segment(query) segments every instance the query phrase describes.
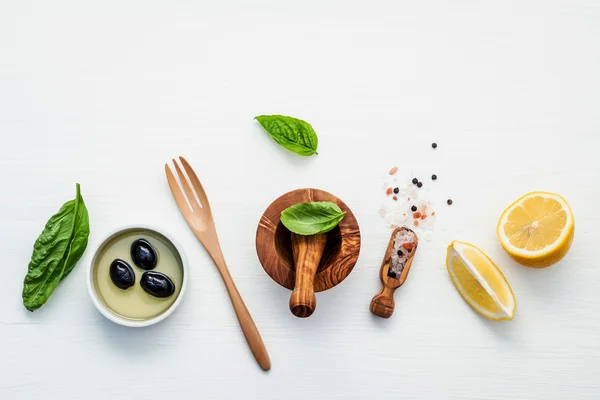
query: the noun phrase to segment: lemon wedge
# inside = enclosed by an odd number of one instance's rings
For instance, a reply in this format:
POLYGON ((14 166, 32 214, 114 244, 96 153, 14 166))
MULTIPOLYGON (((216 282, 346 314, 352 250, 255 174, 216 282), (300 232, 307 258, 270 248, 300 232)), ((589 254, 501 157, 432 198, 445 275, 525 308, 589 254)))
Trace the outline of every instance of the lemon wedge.
POLYGON ((574 235, 574 217, 570 207, 564 198, 557 194, 544 192, 532 192, 522 197, 516 201, 505 210, 500 218, 497 228, 498 237, 502 246, 509 255, 519 263, 526 266, 538 268, 548 267, 562 259, 569 251, 574 235))
POLYGON ((516 301, 512 290, 505 277, 496 265, 483 251, 471 244, 454 240, 449 246, 447 252, 446 266, 451 279, 457 289, 465 301, 478 313, 491 320, 513 320, 516 308, 516 301))

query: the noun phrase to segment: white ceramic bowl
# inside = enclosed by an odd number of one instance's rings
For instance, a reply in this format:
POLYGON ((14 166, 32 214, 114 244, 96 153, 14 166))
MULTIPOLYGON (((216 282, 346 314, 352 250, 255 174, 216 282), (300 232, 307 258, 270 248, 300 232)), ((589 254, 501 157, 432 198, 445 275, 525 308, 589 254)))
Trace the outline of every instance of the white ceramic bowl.
POLYGON ((188 279, 188 269, 185 255, 180 245, 174 240, 172 236, 155 227, 144 225, 132 225, 118 228, 107 235, 100 245, 96 248, 94 256, 87 269, 87 283, 88 291, 93 303, 100 313, 110 320, 120 325, 130 327, 146 327, 157 323, 163 320, 173 313, 180 303, 184 295, 188 279), (141 320, 135 320, 126 318, 115 313, 101 300, 97 292, 96 288, 93 268, 101 249, 114 237, 128 230, 145 230, 154 232, 164 237, 169 240, 181 258, 182 263, 183 277, 181 287, 177 298, 173 304, 164 312, 152 318, 141 320))

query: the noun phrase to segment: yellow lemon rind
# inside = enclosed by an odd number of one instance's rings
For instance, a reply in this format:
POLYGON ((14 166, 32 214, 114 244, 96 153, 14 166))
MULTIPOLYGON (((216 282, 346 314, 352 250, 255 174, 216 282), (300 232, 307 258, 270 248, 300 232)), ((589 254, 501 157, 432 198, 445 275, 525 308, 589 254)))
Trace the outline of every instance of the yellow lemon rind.
POLYGON ((518 263, 525 266, 535 268, 546 268, 560 261, 569 252, 574 236, 575 225, 573 213, 567 201, 561 196, 555 193, 540 191, 534 191, 526 194, 522 196, 505 209, 500 218, 496 230, 497 236, 504 250, 518 263), (515 207, 523 202, 527 198, 536 196, 549 197, 559 201, 567 213, 567 223, 564 231, 558 239, 551 245, 544 248, 542 252, 535 254, 516 248, 510 244, 502 233, 502 227, 506 221, 508 215, 515 207))
MULTIPOLYGON (((455 240, 447 247, 446 267, 451 280, 462 298, 473 310, 486 319, 494 321, 506 321, 513 320, 516 312, 517 304, 515 296, 511 286, 503 273, 488 255, 476 246, 468 243, 455 240), (452 272, 450 267, 451 255, 452 251, 458 252, 454 247, 455 243, 460 243, 477 250, 483 255, 496 270, 499 274, 507 288, 509 289, 513 302, 513 306, 510 315, 503 314, 501 315, 495 315, 486 312, 482 309, 469 297, 465 294, 456 278, 452 272)), ((478 277, 474 275, 475 279, 479 281, 478 277)), ((483 284, 482 287, 486 288, 483 284)))

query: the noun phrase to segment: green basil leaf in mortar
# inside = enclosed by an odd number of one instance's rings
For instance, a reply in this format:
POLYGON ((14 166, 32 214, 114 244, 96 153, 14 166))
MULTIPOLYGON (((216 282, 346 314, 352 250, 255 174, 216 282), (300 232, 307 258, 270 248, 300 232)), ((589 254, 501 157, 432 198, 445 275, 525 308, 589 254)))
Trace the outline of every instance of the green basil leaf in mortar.
POLYGON ((76 187, 77 193, 75 199, 67 202, 63 205, 59 212, 50 218, 43 231, 35 242, 31 259, 25 279, 22 296, 24 305, 30 312, 39 308, 46 302, 61 280, 69 274, 83 254, 87 246, 90 229, 88 212, 80 192, 80 187, 78 183, 76 187))
POLYGON ((344 217, 346 213, 341 210, 334 202, 306 202, 293 205, 282 212, 280 219, 284 226, 292 232, 302 235, 310 235, 328 232, 335 228, 344 217))
POLYGON ((318 141, 318 137, 310 124, 302 120, 291 117, 279 115, 262 115, 255 118, 260 124, 271 136, 275 141, 287 149, 302 156, 310 156, 317 153, 318 141))

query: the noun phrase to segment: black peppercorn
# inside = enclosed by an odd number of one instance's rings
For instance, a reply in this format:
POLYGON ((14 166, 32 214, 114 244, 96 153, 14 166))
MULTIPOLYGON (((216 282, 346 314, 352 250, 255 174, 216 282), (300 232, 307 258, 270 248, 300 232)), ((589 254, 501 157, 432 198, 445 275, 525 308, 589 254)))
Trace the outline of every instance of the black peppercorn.
POLYGON ((437 175, 435 174, 433 174, 431 178, 433 179, 431 180, 437 180, 437 175))
POLYGON ((431 147, 432 145, 432 149, 433 147, 434 149, 437 148, 438 144, 437 146, 437 143, 433 142, 435 143, 432 143, 431 147))
POLYGON ((411 211, 413 212, 416 212, 418 208, 414 205, 411 207, 411 211))
POLYGON ((399 188, 397 187, 393 189, 393 192, 396 194, 400 193, 399 192, 399 188))
POLYGON ((417 178, 413 178, 412 182, 413 184, 417 184, 418 183, 418 179, 417 178))
POLYGON ((453 201, 450 199, 448 199, 447 202, 448 205, 452 205, 453 201))
POLYGON ((403 254, 401 250, 398 250, 397 253, 399 257, 402 257, 403 254))
POLYGON ((417 185, 418 188, 420 188, 424 185, 423 184, 422 182, 418 182, 417 185))

